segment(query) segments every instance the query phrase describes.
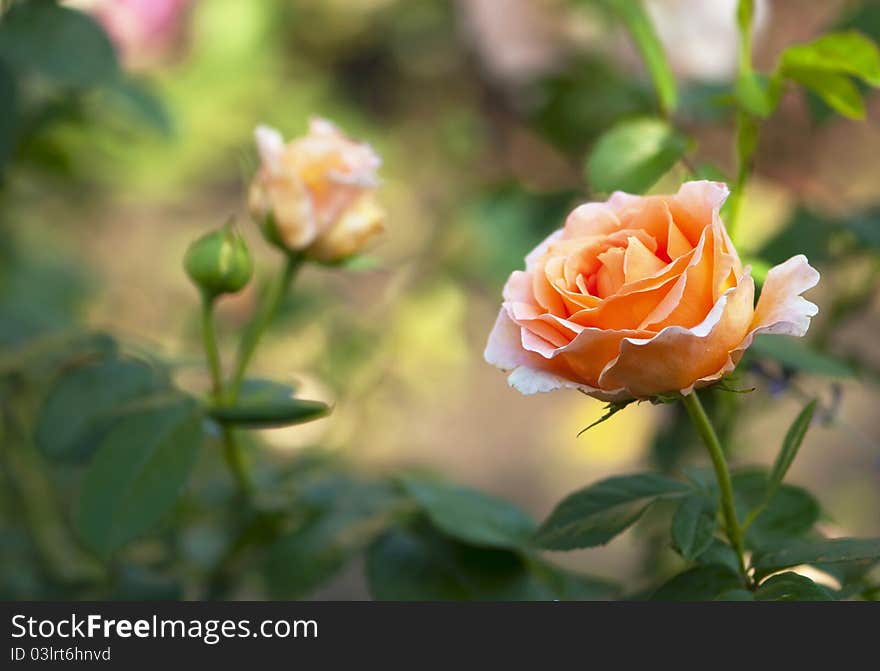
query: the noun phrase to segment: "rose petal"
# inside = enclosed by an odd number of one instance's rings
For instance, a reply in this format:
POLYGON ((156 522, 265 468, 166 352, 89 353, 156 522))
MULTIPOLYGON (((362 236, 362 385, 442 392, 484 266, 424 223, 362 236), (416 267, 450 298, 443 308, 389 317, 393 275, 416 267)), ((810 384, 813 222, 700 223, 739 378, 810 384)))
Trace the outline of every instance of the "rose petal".
POLYGON ((724 294, 701 323, 692 328, 671 325, 649 339, 624 338, 621 343, 620 355, 605 368, 599 379, 599 387, 606 389, 626 388, 635 398, 646 398, 657 394, 678 391, 690 387, 694 381, 712 374, 722 368, 728 360, 730 353, 743 339, 753 318, 754 283, 749 274, 744 276, 739 285, 724 294))
POLYGON ((283 137, 280 132, 271 127, 263 125, 258 125, 254 131, 254 135, 258 153, 262 164, 272 173, 277 172, 285 148, 283 137))
POLYGON ((638 237, 629 237, 624 259, 624 266, 625 282, 629 283, 652 276, 665 268, 667 264, 662 261, 641 242, 638 237))
POLYGON ((579 238, 606 234, 621 228, 621 224, 613 209, 602 203, 586 203, 575 208, 567 218, 563 230, 566 238, 579 238))
POLYGON ((682 185, 677 194, 667 200, 672 216, 680 230, 692 245, 696 245, 704 228, 713 222, 729 193, 727 186, 721 183, 706 181, 692 181, 682 185))
POLYGON ((285 244, 292 249, 301 249, 312 243, 316 238, 319 232, 310 193, 303 182, 294 174, 283 173, 269 178, 266 187, 272 207, 277 228, 285 244))
POLYGON ((817 285, 820 278, 819 273, 809 265, 807 258, 802 254, 793 257, 769 270, 760 295, 751 328, 764 333, 784 334, 799 337, 803 336, 809 327, 810 319, 818 313, 818 306, 798 295, 817 285))
POLYGON ((561 357, 566 363, 567 368, 571 370, 576 380, 597 388, 599 387, 599 377, 606 366, 619 355, 621 343, 626 337, 635 339, 650 338, 653 334, 647 331, 629 330, 610 330, 594 328, 586 328, 581 331, 569 344, 555 351, 552 355, 561 357))
POLYGON ((650 314, 639 324, 639 328, 655 330, 661 330, 667 326, 676 325, 690 328, 700 323, 711 309, 715 302, 712 282, 714 275, 714 255, 705 251, 714 247, 715 235, 712 227, 706 227, 686 267, 671 289, 650 314))
POLYGON ((667 253, 670 259, 675 259, 691 251, 693 247, 678 227, 670 217, 670 220, 667 235, 667 253))
POLYGON ((780 334, 802 337, 808 329, 811 317, 818 313, 818 306, 800 297, 800 293, 814 287, 820 279, 819 273, 810 266, 804 255, 798 255, 769 270, 766 280, 753 317, 750 331, 740 344, 733 350, 723 368, 711 375, 700 378, 693 386, 700 387, 710 384, 733 371, 743 353, 752 343, 755 337, 761 333, 780 334), (768 282, 771 289, 768 293, 768 282))
POLYGON ((505 371, 513 371, 509 378, 510 384, 525 394, 530 394, 562 387, 578 387, 576 383, 567 380, 548 369, 548 362, 543 360, 537 355, 523 349, 521 341, 521 327, 512 321, 506 311, 502 307, 490 335, 484 354, 485 361, 505 371))

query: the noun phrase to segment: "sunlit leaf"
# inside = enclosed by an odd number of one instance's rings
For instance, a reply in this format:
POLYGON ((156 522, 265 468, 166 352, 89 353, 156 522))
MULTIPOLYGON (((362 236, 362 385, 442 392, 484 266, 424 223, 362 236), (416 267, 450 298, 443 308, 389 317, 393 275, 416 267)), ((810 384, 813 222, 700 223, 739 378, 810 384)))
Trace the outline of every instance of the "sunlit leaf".
POLYGON ((859 120, 865 118, 865 110, 861 94, 853 82, 846 76, 827 71, 811 69, 795 69, 791 68, 786 70, 787 76, 811 90, 833 109, 846 117, 859 120))
POLYGON ((632 193, 642 193, 649 188, 676 164, 687 151, 689 140, 662 120, 654 118, 641 118, 621 122, 602 135, 597 141, 587 163, 587 178, 592 188, 598 192, 626 191, 632 193))
POLYGON ((782 81, 775 77, 768 77, 752 72, 741 74, 737 80, 736 87, 736 98, 743 109, 762 118, 770 117, 778 106, 782 91, 782 81))
POLYGON ((678 93, 675 79, 658 36, 641 0, 600 0, 613 11, 627 28, 635 43, 649 72, 662 110, 668 114, 674 113, 677 105, 678 93))
POLYGON ((880 52, 875 44, 867 37, 855 31, 827 34, 808 44, 800 44, 789 47, 782 53, 780 67, 784 74, 806 70, 850 75, 857 77, 874 86, 880 86, 880 52))

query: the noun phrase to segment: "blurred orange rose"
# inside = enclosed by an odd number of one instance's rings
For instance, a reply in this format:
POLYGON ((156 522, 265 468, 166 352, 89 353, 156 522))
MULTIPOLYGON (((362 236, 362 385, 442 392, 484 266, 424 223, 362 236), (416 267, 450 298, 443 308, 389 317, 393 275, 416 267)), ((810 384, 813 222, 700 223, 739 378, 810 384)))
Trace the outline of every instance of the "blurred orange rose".
POLYGON ((308 135, 285 144, 279 131, 260 125, 254 133, 262 165, 250 187, 249 204, 252 214, 262 224, 269 240, 290 250, 305 250, 308 255, 323 261, 335 261, 360 251, 368 241, 384 229, 384 212, 375 200, 374 190, 380 184, 376 173, 382 162, 369 145, 351 140, 325 119, 311 119, 308 135))
POLYGON ((803 336, 818 308, 799 295, 817 284, 819 275, 802 254, 770 269, 756 306, 749 266, 744 269, 718 213, 729 192, 724 184, 702 181, 685 183, 676 195, 640 197, 616 192, 607 202, 583 204, 570 213, 563 229, 552 234, 526 257, 526 270, 513 272, 504 289, 504 301, 484 354, 487 362, 511 372, 509 384, 526 394, 566 387, 578 388, 601 400, 618 401, 678 392, 685 394, 715 381, 732 371, 756 334, 763 332, 803 336))

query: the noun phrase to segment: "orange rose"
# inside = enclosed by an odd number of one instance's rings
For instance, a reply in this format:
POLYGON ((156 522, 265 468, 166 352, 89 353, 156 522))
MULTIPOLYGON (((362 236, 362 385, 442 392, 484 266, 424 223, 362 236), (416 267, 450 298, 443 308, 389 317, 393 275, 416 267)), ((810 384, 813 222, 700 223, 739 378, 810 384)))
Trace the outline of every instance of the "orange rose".
POLYGON ((710 384, 732 371, 756 334, 763 332, 803 336, 818 308, 799 295, 817 284, 819 275, 801 254, 769 270, 757 306, 749 266, 744 269, 718 213, 729 192, 724 184, 702 181, 684 184, 676 195, 640 197, 616 192, 607 202, 582 204, 569 215, 563 229, 556 231, 526 257, 526 271, 514 271, 504 287, 504 301, 484 355, 488 362, 510 372, 509 384, 526 394, 572 386, 606 402, 649 398, 658 394, 683 393, 710 384))
POLYGON ((380 183, 376 173, 382 161, 369 145, 353 141, 344 135, 330 122, 322 119, 311 119, 308 135, 285 144, 279 131, 260 125, 254 133, 262 165, 250 188, 249 203, 252 214, 264 227, 264 232, 271 241, 293 251, 304 250, 312 257, 324 261, 334 261, 360 251, 369 240, 384 229, 384 213, 375 200, 373 192, 380 183))

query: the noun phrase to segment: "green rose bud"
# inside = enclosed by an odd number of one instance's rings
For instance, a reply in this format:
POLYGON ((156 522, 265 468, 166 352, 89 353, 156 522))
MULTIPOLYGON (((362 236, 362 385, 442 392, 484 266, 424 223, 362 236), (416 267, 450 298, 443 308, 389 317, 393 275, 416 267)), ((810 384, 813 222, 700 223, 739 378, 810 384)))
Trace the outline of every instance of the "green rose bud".
POLYGON ((201 290, 211 295, 226 293, 234 293, 242 289, 249 281, 253 272, 253 262, 244 238, 229 224, 222 228, 204 235, 193 242, 187 250, 184 260, 184 267, 188 275, 201 290))

